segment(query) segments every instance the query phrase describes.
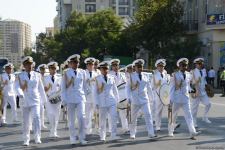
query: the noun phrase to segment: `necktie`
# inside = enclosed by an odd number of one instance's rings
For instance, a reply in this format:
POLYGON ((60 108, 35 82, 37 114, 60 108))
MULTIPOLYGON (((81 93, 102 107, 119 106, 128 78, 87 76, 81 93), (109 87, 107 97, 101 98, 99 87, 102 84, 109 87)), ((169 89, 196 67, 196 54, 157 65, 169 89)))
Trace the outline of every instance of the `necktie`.
POLYGON ((161 76, 163 79, 163 74, 161 72, 161 76))
POLYGON ((107 83, 107 75, 104 75, 104 78, 107 83))
POLYGON ((51 79, 54 84, 54 75, 52 75, 51 79))
POLYGON ((185 73, 181 73, 183 74, 184 81, 186 78, 186 74, 185 73))
POLYGON ((118 75, 117 71, 116 73, 116 77, 118 75))
POLYGON ((92 72, 89 72, 90 76, 91 79, 92 77, 92 72))
POLYGON ((11 78, 10 74, 9 73, 8 75, 9 81, 11 78))
POLYGON ((202 77, 202 70, 200 70, 200 74, 202 77))
POLYGON ((30 80, 31 74, 29 72, 28 75, 29 80, 30 80))
POLYGON ((77 71, 75 69, 74 73, 76 77, 77 74, 77 71))
POLYGON ((139 79, 142 80, 142 76, 140 72, 139 75, 139 79))

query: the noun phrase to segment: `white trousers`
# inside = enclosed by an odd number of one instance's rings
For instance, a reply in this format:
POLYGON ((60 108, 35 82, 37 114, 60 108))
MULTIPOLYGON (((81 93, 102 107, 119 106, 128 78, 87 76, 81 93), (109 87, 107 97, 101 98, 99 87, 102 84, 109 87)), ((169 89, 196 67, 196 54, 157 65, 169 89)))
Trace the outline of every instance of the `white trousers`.
POLYGON ((33 121, 33 128, 34 136, 35 140, 40 140, 41 136, 41 130, 40 113, 40 105, 36 105, 34 106, 26 107, 22 107, 23 121, 23 138, 24 142, 29 142, 30 140, 30 124, 32 123, 31 118, 33 121))
POLYGON ((40 115, 41 123, 41 127, 44 127, 45 125, 45 106, 46 105, 42 104, 40 106, 40 115))
POLYGON ((162 114, 164 106, 160 100, 158 95, 156 95, 155 100, 155 106, 156 104, 155 109, 156 109, 155 112, 155 120, 156 130, 160 130, 161 128, 161 122, 162 114))
POLYGON ((131 104, 131 117, 130 132, 130 136, 134 136, 134 138, 136 134, 137 120, 138 114, 140 110, 143 112, 144 116, 147 129, 148 133, 149 136, 153 136, 155 135, 154 133, 153 122, 150 108, 150 104, 148 103, 139 105, 133 104, 131 104))
POLYGON ((16 109, 17 111, 16 102, 16 97, 14 96, 4 96, 3 99, 3 106, 2 104, 3 108, 2 121, 2 123, 6 123, 6 119, 7 107, 8 103, 10 104, 11 108, 12 115, 13 121, 17 120, 17 114, 16 109))
POLYGON ((114 106, 106 107, 100 107, 99 110, 99 118, 100 130, 99 128, 100 132, 100 136, 101 140, 105 140, 106 136, 106 125, 108 114, 111 121, 110 120, 111 128, 111 137, 115 137, 116 136, 117 124, 117 109, 116 105, 112 105, 114 106))
POLYGON ((50 125, 50 136, 57 136, 57 130, 60 114, 61 106, 61 102, 59 102, 56 104, 51 104, 48 100, 46 103, 47 114, 50 125))
POLYGON ((200 102, 204 105, 205 105, 205 109, 203 117, 207 117, 209 111, 211 107, 211 104, 207 95, 203 95, 205 96, 199 96, 193 99, 192 100, 192 114, 195 126, 197 126, 197 115, 200 102))
POLYGON ((127 110, 125 109, 121 110, 120 108, 119 111, 119 116, 121 121, 122 129, 124 132, 129 130, 127 116, 127 110))
POLYGON ((186 123, 188 127, 190 135, 191 134, 196 133, 196 131, 194 127, 193 117, 192 116, 191 112, 190 103, 173 103, 172 110, 172 121, 168 128, 169 129, 169 133, 173 133, 174 131, 175 126, 176 124, 176 120, 178 113, 181 107, 182 111, 183 110, 186 123))
POLYGON ((70 133, 70 140, 71 142, 75 142, 77 140, 76 138, 77 134, 78 136, 77 131, 75 127, 75 112, 77 117, 78 122, 79 132, 79 139, 80 141, 85 139, 85 127, 86 129, 85 124, 85 103, 83 102, 81 102, 76 104, 74 103, 69 103, 67 104, 68 112, 69 131, 70 133))
POLYGON ((94 109, 95 107, 93 103, 87 103, 89 102, 85 103, 85 113, 86 119, 85 117, 86 130, 86 134, 91 134, 92 132, 92 121, 94 113, 94 109))

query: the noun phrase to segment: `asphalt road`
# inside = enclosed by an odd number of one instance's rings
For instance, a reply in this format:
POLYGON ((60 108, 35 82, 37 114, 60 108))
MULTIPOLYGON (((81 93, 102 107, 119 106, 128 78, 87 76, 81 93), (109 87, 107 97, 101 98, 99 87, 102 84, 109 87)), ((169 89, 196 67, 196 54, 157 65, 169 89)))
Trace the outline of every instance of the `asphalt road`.
MULTIPOLYGON (((196 149, 225 150, 225 97, 220 97, 220 95, 215 95, 215 97, 211 99, 212 107, 210 111, 209 118, 212 122, 211 124, 206 124, 202 122, 201 117, 203 113, 204 107, 203 105, 200 106, 199 113, 198 124, 202 133, 198 137, 197 135, 197 140, 190 140, 186 124, 183 115, 182 117, 183 112, 181 110, 178 118, 178 122, 181 123, 181 127, 177 130, 174 137, 167 137, 167 129, 166 108, 164 111, 164 116, 162 122, 162 129, 158 136, 155 140, 149 140, 147 137, 147 132, 145 127, 143 118, 139 118, 138 122, 138 126, 137 135, 135 140, 129 139, 129 135, 121 135, 121 130, 119 126, 118 131, 118 135, 122 138, 117 141, 113 142, 109 140, 105 143, 100 142, 98 135, 92 135, 87 137, 88 143, 86 146, 77 145, 75 146, 70 145, 68 129, 65 128, 65 122, 61 121, 58 130, 59 138, 55 140, 52 140, 48 138, 49 131, 47 130, 42 131, 42 144, 34 144, 33 136, 31 134, 31 141, 29 147, 23 147, 22 144, 23 143, 21 129, 21 123, 13 124, 10 123, 10 118, 8 121, 8 126, 4 127, 0 127, 0 150, 15 150, 28 149, 47 150, 45 149, 53 150, 62 149, 93 150, 103 150, 107 149, 132 150, 194 150, 196 149)), ((20 119, 21 117, 21 111, 19 108, 18 113, 20 119)), ((10 110, 8 110, 9 119, 11 114, 10 110)))

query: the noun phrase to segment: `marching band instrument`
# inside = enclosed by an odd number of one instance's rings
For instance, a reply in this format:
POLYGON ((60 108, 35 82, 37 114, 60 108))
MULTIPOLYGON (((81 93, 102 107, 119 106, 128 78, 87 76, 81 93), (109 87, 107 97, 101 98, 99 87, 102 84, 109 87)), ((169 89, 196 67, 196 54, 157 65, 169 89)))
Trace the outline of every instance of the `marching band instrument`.
POLYGON ((53 104, 58 104, 56 103, 61 102, 61 99, 60 94, 61 90, 57 91, 59 92, 56 92, 53 94, 49 96, 48 97, 50 103, 53 104))
POLYGON ((158 94, 159 98, 163 105, 168 106, 170 103, 170 93, 169 95, 170 91, 170 85, 167 83, 166 83, 162 85, 161 86, 159 90, 159 93, 155 92, 158 94))
MULTIPOLYGON (((101 85, 98 82, 96 78, 97 91, 98 91, 98 93, 102 93, 104 89, 104 84, 103 83, 101 85)), ((97 77, 96 77, 97 78, 97 77)))
POLYGON ((127 96, 126 98, 126 93, 125 88, 126 90, 125 86, 126 88, 126 82, 125 82, 121 83, 121 84, 117 86, 118 91, 120 100, 119 101, 118 105, 117 103, 117 108, 123 110, 123 109, 127 109, 128 103, 127 96))
POLYGON ((208 83, 205 87, 205 90, 209 98, 210 96, 210 98, 214 97, 214 92, 213 87, 209 84, 208 83))
POLYGON ((94 114, 94 120, 95 128, 98 129, 99 129, 99 110, 97 109, 95 109, 94 114))
POLYGON ((172 104, 169 104, 168 107, 168 122, 170 125, 174 122, 171 121, 173 121, 172 112, 172 104))

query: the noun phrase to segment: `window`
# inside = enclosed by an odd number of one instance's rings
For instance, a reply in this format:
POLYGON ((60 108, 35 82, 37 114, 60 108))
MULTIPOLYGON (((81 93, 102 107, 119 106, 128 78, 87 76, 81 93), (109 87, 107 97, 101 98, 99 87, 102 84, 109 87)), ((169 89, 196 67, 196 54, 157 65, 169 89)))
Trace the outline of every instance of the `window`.
POLYGON ((120 7, 119 10, 119 15, 129 15, 128 9, 125 7, 120 7))
POLYGON ((96 12, 96 4, 86 4, 85 7, 85 12, 96 12))

